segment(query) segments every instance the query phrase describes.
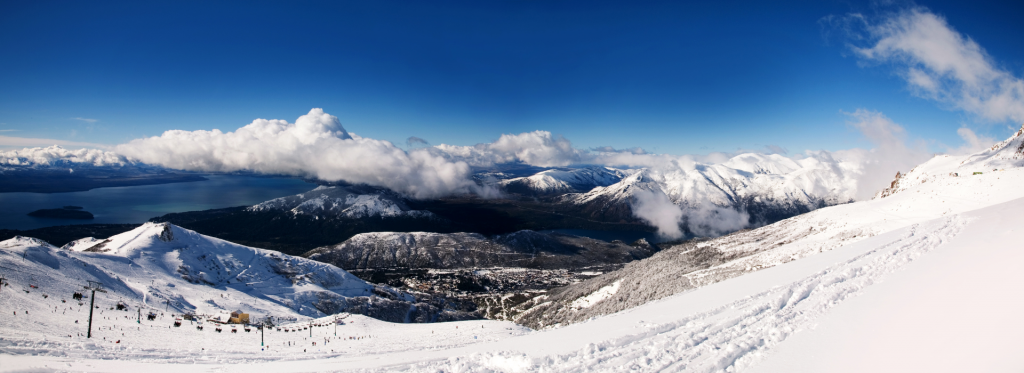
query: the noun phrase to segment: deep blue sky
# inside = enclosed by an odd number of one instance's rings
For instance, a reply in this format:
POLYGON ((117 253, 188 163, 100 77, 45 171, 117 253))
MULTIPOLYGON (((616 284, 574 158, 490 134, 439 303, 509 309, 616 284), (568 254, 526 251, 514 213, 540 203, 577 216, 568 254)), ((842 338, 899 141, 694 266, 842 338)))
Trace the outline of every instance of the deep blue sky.
MULTIPOLYGON (((553 1, 463 2, 411 1, 309 2, 53 2, 0 0, 0 135, 114 144, 172 129, 220 129, 228 132, 259 118, 294 120, 315 106, 339 117, 349 132, 402 144, 409 135, 432 142, 465 145, 492 141, 502 134, 544 129, 565 136, 578 147, 641 147, 654 152, 680 154, 779 146, 795 151, 869 146, 841 113, 863 108, 881 112, 906 128, 913 137, 959 146, 956 129, 964 124, 997 139, 1009 135, 1008 123, 988 123, 911 94, 889 66, 861 66, 839 38, 824 37, 821 17, 873 11, 871 3, 846 1, 742 2, 563 2, 553 1), (94 124, 72 118, 96 119, 94 124)), ((948 19, 951 26, 978 42, 1002 67, 1024 77, 1023 11, 1017 3, 917 2, 948 19)))

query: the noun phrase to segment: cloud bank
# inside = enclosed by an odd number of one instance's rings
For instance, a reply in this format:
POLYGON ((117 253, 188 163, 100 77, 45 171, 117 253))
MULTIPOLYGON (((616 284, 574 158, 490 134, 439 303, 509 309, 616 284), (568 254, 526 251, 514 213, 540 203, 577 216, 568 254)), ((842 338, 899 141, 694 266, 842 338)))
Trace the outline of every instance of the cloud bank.
POLYGON ((84 164, 98 167, 111 166, 124 166, 130 162, 122 156, 114 153, 96 149, 86 149, 68 150, 56 145, 45 147, 39 147, 5 151, 0 151, 0 166, 28 167, 41 166, 54 166, 72 164, 84 164))
POLYGON ((464 192, 475 186, 469 179, 470 169, 465 162, 454 162, 426 151, 417 150, 406 152, 389 142, 353 136, 344 129, 337 117, 326 113, 321 109, 313 109, 292 123, 282 120, 259 119, 233 132, 171 130, 159 136, 134 140, 115 147, 116 152, 146 163, 184 170, 214 172, 251 171, 260 173, 294 175, 330 181, 340 180, 385 187, 416 198, 429 198, 464 192))
POLYGON ((865 61, 893 64, 916 95, 935 100, 991 121, 1011 121, 1018 123, 1024 122, 1024 80, 999 67, 991 57, 975 41, 952 28, 944 18, 920 6, 876 18, 869 18, 859 14, 852 15, 846 20, 863 25, 863 31, 852 34, 852 39, 867 45, 850 45, 855 53, 865 61))
POLYGON ((452 159, 458 159, 474 166, 488 166, 496 164, 519 162, 540 167, 562 167, 581 162, 581 151, 573 147, 570 141, 559 135, 552 135, 549 131, 538 131, 515 134, 503 134, 496 142, 479 144, 472 146, 458 146, 443 144, 434 147, 452 159))

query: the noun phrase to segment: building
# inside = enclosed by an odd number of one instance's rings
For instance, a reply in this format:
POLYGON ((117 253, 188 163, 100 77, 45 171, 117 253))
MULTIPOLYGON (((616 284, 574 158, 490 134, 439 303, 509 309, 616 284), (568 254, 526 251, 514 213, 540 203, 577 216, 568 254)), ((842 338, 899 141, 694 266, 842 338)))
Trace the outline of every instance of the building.
POLYGON ((249 314, 243 312, 239 310, 231 313, 229 318, 228 323, 241 324, 245 324, 249 323, 249 314))

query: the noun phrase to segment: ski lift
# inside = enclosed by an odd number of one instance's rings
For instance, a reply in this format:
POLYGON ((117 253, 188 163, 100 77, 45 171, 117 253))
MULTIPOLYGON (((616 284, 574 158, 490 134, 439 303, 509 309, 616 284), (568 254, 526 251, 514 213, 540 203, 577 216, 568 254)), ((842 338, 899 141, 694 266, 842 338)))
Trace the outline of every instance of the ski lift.
POLYGON ((74 292, 72 298, 75 300, 81 301, 83 298, 83 294, 79 292, 74 292))

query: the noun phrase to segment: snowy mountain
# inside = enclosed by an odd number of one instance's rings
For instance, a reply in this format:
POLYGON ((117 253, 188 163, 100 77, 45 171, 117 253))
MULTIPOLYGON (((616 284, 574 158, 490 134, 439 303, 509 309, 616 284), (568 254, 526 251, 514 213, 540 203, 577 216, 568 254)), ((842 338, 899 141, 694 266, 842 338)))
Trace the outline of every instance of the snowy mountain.
POLYGON ((547 234, 526 230, 490 238, 475 233, 379 232, 359 234, 340 244, 315 249, 304 255, 310 259, 332 264, 344 269, 409 268, 449 269, 460 268, 512 267, 547 269, 566 268, 581 268, 600 265, 624 263, 651 256, 658 249, 644 242, 629 245, 619 242, 608 242, 582 237, 557 234, 547 234))
POLYGON ((709 240, 693 240, 664 250, 648 259, 626 265, 623 269, 560 290, 517 307, 521 313, 515 320, 532 327, 538 327, 578 322, 596 316, 621 311, 661 298, 848 245, 874 236, 939 217, 948 216, 1023 197, 1018 187, 1024 180, 1023 162, 1013 158, 1021 140, 1020 132, 1013 137, 988 150, 965 157, 939 155, 893 182, 896 192, 879 193, 887 198, 821 209, 756 229, 744 231, 709 240), (586 308, 574 307, 579 300, 612 288, 619 290, 586 308), (996 164, 1012 167, 977 175, 968 171, 996 164))
POLYGON ((614 184, 620 181, 625 177, 636 172, 635 170, 626 170, 607 167, 589 167, 574 169, 553 169, 542 171, 531 176, 514 178, 500 181, 498 185, 507 192, 526 195, 551 195, 569 193, 585 192, 599 186, 606 186, 614 184))
POLYGON ((168 309, 178 313, 191 312, 210 315, 240 310, 256 315, 288 318, 303 317, 319 317, 344 311, 361 313, 391 321, 429 321, 472 317, 463 312, 443 309, 420 301, 414 296, 385 287, 371 285, 337 267, 272 251, 253 248, 202 235, 170 224, 147 223, 137 229, 102 240, 86 239, 76 241, 62 249, 36 239, 19 237, 0 242, 0 266, 18 269, 7 278, 38 286, 40 291, 56 296, 68 296, 90 281, 98 281, 111 293, 107 296, 148 308, 168 309))
POLYGON ((741 228, 745 225, 718 227, 713 216, 725 210, 749 214, 748 224, 760 225, 807 212, 818 208, 852 201, 856 190, 856 165, 835 160, 825 153, 816 154, 802 159, 792 159, 778 155, 744 154, 736 156, 724 163, 710 165, 696 164, 691 168, 646 168, 626 176, 615 184, 597 187, 585 193, 567 194, 561 198, 561 203, 576 207, 583 213, 594 218, 613 221, 632 218, 637 215, 635 208, 639 192, 664 196, 672 203, 682 208, 690 230, 702 235, 716 235, 741 228))
MULTIPOLYGON (((911 177, 929 169, 927 180, 910 182, 884 198, 823 208, 764 227, 714 239, 690 241, 662 251, 652 257, 548 295, 524 314, 547 328, 529 333, 491 320, 436 325, 387 324, 354 317, 352 325, 338 326, 340 338, 316 349, 293 333, 268 334, 274 348, 263 350, 253 336, 238 337, 156 327, 150 329, 154 339, 131 330, 129 324, 102 319, 105 336, 132 340, 121 344, 73 336, 82 326, 63 321, 64 305, 38 295, 46 290, 29 287, 47 267, 34 251, 0 251, 4 271, 30 263, 33 275, 8 270, 11 285, 0 290, 0 302, 17 313, 0 319, 0 361, 5 369, 100 371, 195 369, 220 370, 243 369, 256 362, 264 372, 355 370, 424 372, 631 371, 755 372, 976 371, 1018 371, 1021 365, 1018 337, 1024 330, 1020 317, 1019 287, 1024 281, 1024 251, 1020 247, 1020 228, 1024 223, 1024 168, 1007 166, 996 172, 959 167, 982 153, 966 157, 939 157, 907 174, 911 177), (297 349, 290 342, 305 343, 297 349)), ((330 329, 314 331, 316 340, 331 337, 330 329)), ((44 278, 52 282, 62 278, 48 273, 44 278)))
POLYGON ((256 212, 277 210, 288 211, 294 216, 302 215, 317 218, 338 218, 357 219, 373 217, 378 218, 408 217, 415 218, 430 218, 434 215, 427 211, 412 210, 402 201, 402 197, 396 193, 382 189, 359 186, 321 186, 311 191, 293 196, 283 197, 268 201, 249 207, 248 211, 256 212))

